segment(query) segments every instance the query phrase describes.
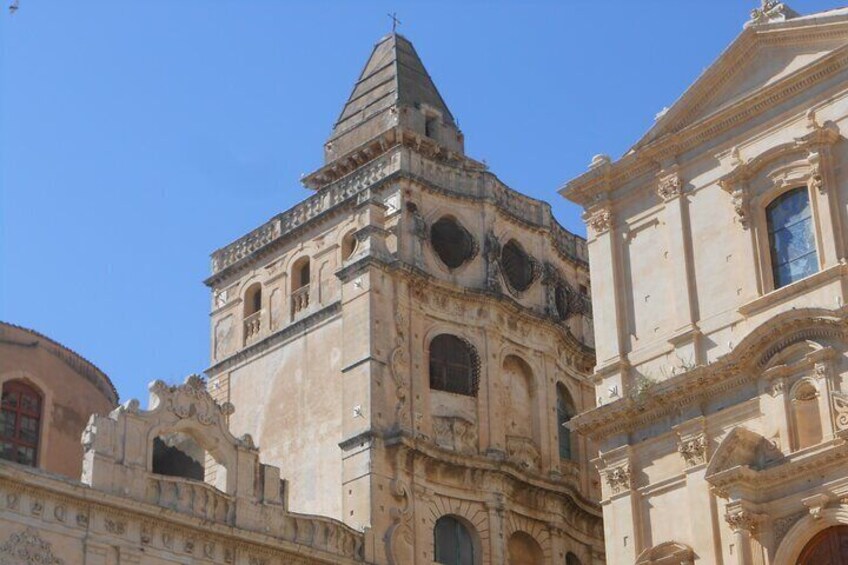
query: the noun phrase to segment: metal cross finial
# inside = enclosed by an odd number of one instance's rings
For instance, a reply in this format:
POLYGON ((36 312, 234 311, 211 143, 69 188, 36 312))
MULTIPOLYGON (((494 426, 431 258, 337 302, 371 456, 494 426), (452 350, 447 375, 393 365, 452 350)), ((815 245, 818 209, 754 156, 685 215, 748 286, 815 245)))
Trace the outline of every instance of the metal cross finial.
POLYGON ((392 20, 392 33, 396 33, 396 27, 402 23, 397 17, 397 16, 396 12, 392 12, 394 13, 387 14, 392 20))

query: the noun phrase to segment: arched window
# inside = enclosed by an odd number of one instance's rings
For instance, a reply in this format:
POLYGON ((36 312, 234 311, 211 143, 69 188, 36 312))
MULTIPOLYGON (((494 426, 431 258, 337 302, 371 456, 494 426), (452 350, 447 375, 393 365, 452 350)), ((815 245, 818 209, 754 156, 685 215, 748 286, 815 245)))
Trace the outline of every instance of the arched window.
POLYGON ((803 381, 794 388, 791 403, 792 417, 795 440, 795 449, 803 449, 817 444, 822 441, 822 433, 821 422, 818 404, 818 393, 814 385, 808 381, 803 381))
POLYGON ((573 454, 571 432, 565 425, 574 415, 574 405, 568 392, 562 383, 558 383, 556 388, 557 392, 557 403, 556 407, 559 444, 559 455, 561 459, 573 459, 573 454))
POLYGON ((342 261, 344 261, 351 257, 356 248, 357 243, 354 231, 351 231, 342 237, 341 250, 342 261))
POLYGON ((437 520, 434 529, 434 559, 436 563, 451 565, 474 565, 474 550, 470 532, 461 521, 451 516, 444 516, 437 520))
POLYGON ((448 334, 442 334, 435 337, 430 343, 429 362, 430 385, 431 389, 471 396, 476 396, 478 387, 479 369, 479 361, 473 347, 465 341, 455 336, 448 334))
POLYGON ((532 536, 524 532, 519 531, 512 534, 509 539, 507 545, 509 565, 542 565, 544 558, 542 549, 532 536))
POLYGON ((296 290, 308 285, 310 282, 310 262, 308 257, 303 257, 294 264, 292 271, 292 289, 296 290))
POLYGON ((779 288, 804 278, 818 271, 818 261, 808 189, 804 186, 784 193, 769 204, 766 210, 774 287, 779 288))
POLYGON ((206 452, 191 437, 181 433, 174 433, 154 438, 152 460, 152 472, 163 475, 181 477, 201 481, 205 479, 205 466, 206 452))
POLYGON ((16 380, 3 383, 2 394, 2 418, 0 422, 0 440, 2 447, 0 458, 30 466, 36 466, 39 441, 41 413, 43 400, 41 394, 34 388, 21 381, 16 380))
POLYGON ((245 294, 244 305, 244 314, 245 318, 254 314, 261 310, 262 302, 262 291, 261 284, 257 282, 249 287, 245 294))
POLYGON ((532 263, 530 258, 518 242, 514 240, 510 240, 503 248, 501 252, 501 259, 506 278, 513 290, 520 291, 524 291, 532 284, 534 276, 532 263))

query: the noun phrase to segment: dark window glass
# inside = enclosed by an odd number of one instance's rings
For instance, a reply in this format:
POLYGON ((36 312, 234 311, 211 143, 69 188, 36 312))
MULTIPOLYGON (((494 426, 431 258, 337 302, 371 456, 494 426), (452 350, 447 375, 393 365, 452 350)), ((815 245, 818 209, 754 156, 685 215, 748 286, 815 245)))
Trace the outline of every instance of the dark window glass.
POLYGON ((566 565, 582 565, 582 564, 579 558, 573 553, 569 552, 566 557, 566 565))
POLYGON ((310 266, 308 262, 307 262, 300 271, 300 280, 299 282, 301 287, 310 284, 310 266))
POLYGON ((443 334, 436 337, 431 341, 429 362, 430 380, 431 389, 472 396, 476 396, 479 369, 476 354, 470 344, 455 336, 443 334))
POLYGON ((438 256, 445 265, 452 269, 459 267, 473 256, 473 242, 470 234, 456 221, 450 218, 443 218, 432 224, 430 235, 432 245, 438 256))
POLYGON ((770 203, 766 210, 773 275, 775 288, 779 288, 806 277, 818 271, 818 261, 812 222, 812 217, 808 191, 804 186, 785 193, 770 203))
POLYGON ((562 385, 557 385, 557 417, 559 445, 559 454, 561 459, 572 459, 571 432, 565 425, 571 418, 573 413, 573 409, 567 392, 562 385))
POLYGON ((520 291, 524 291, 529 287, 533 280, 533 271, 531 262, 529 257, 515 240, 510 240, 503 248, 501 254, 502 265, 508 281, 513 289, 520 291))
POLYGON ((437 521, 434 528, 435 562, 447 565, 474 565, 474 554, 471 536, 467 528, 458 520, 450 516, 444 516, 437 521))
POLYGON ((0 458, 31 466, 36 466, 36 456, 39 439, 42 398, 36 390, 20 381, 10 381, 3 384, 0 417, 0 458))

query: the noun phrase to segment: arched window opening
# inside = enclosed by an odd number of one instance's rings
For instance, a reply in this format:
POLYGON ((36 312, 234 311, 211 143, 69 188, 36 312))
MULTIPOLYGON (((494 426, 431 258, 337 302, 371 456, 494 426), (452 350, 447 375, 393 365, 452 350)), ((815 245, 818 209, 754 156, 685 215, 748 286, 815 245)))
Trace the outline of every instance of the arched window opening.
POLYGON ((261 284, 257 282, 251 285, 246 291, 244 301, 244 329, 243 331, 245 343, 254 339, 259 335, 261 328, 262 290, 261 284))
POLYGON ((566 565, 582 565, 582 563, 580 559, 573 553, 572 552, 568 552, 566 556, 566 565))
POLYGON ((474 243, 471 235, 458 221, 449 217, 443 217, 433 224, 430 231, 430 237, 431 243, 438 257, 449 269, 456 269, 474 256, 474 243))
POLYGON ((518 242, 514 240, 510 240, 503 248, 501 252, 501 260, 504 272, 509 283, 512 288, 517 291, 524 291, 532 284, 534 276, 532 262, 530 258, 518 242))
POLYGON ((791 402, 792 415, 795 439, 795 449, 803 449, 817 444, 822 441, 822 432, 818 401, 818 394, 813 384, 808 382, 802 382, 795 390, 791 402))
POLYGON ((784 193, 769 204, 766 210, 774 287, 779 288, 804 278, 818 271, 819 267, 808 191, 806 187, 800 187, 784 193))
POLYGON ((244 305, 244 312, 245 318, 257 313, 261 310, 262 302, 262 289, 261 284, 257 282, 251 285, 247 290, 245 294, 244 305))
POLYGON ((2 449, 0 453, 0 458, 29 466, 36 466, 40 432, 43 397, 35 388, 19 380, 12 380, 3 384, 2 392, 0 428, 0 445, 2 449))
POLYGON ((502 367, 504 384, 508 387, 508 409, 504 415, 507 420, 507 435, 517 438, 523 438, 533 443, 537 439, 536 428, 535 388, 533 373, 531 368, 526 361, 515 355, 509 355, 504 358, 502 367))
POLYGON ((226 491, 226 468, 221 464, 216 462, 204 448, 188 434, 181 432, 169 432, 154 438, 153 442, 152 465, 151 469, 153 473, 167 476, 176 477, 209 483, 222 491, 226 491))
POLYGON ((451 565, 474 565, 474 549, 472 537, 467 527, 459 520, 452 516, 444 516, 437 520, 434 529, 434 559, 436 563, 451 565))
POLYGON ((827 528, 815 535, 807 544, 802 551, 796 565, 812 565, 848 563, 848 526, 840 525, 827 528))
POLYGON ((349 259, 353 254, 356 248, 357 242, 354 231, 351 231, 342 237, 341 247, 342 261, 349 259))
POLYGON ((557 403, 556 407, 559 445, 559 454, 560 458, 569 460, 574 458, 572 443, 571 431, 566 426, 575 413, 574 406, 570 395, 562 383, 558 383, 556 388, 557 392, 557 403))
POLYGON ((507 548, 509 557, 508 561, 509 565, 541 565, 544 559, 542 549, 532 536, 524 532, 519 531, 512 534, 509 539, 507 548))
POLYGON ((309 305, 310 264, 309 257, 302 257, 295 262, 292 269, 292 293, 291 297, 292 313, 293 317, 307 309, 309 305))
POLYGON ((431 389, 470 396, 476 396, 478 387, 479 373, 479 360, 472 346, 464 340, 449 334, 442 334, 435 337, 430 343, 429 362, 430 385, 431 389))

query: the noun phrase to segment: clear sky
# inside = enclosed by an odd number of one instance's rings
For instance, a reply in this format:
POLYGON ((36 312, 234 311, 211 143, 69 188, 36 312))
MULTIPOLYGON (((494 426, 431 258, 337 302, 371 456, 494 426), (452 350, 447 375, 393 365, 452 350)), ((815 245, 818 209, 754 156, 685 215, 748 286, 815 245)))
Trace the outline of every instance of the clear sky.
MULTIPOLYGON (((21 0, 16 14, 7 14, 3 0, 0 31, 0 319, 35 329, 78 351, 110 375, 123 399, 146 396, 146 383, 157 378, 174 381, 209 366, 209 293, 201 281, 209 274, 209 254, 310 194, 297 180, 320 165, 323 144, 375 42, 391 29, 387 12, 398 11, 401 32, 412 41, 465 134, 467 151, 515 189, 551 202, 562 224, 584 235, 578 209, 555 194, 564 181, 581 173, 595 153, 622 154, 740 32, 757 0, 670 1, 449 2, 210 0, 21 0)), ((838 0, 790 0, 791 7, 804 14, 836 7, 838 0)))

